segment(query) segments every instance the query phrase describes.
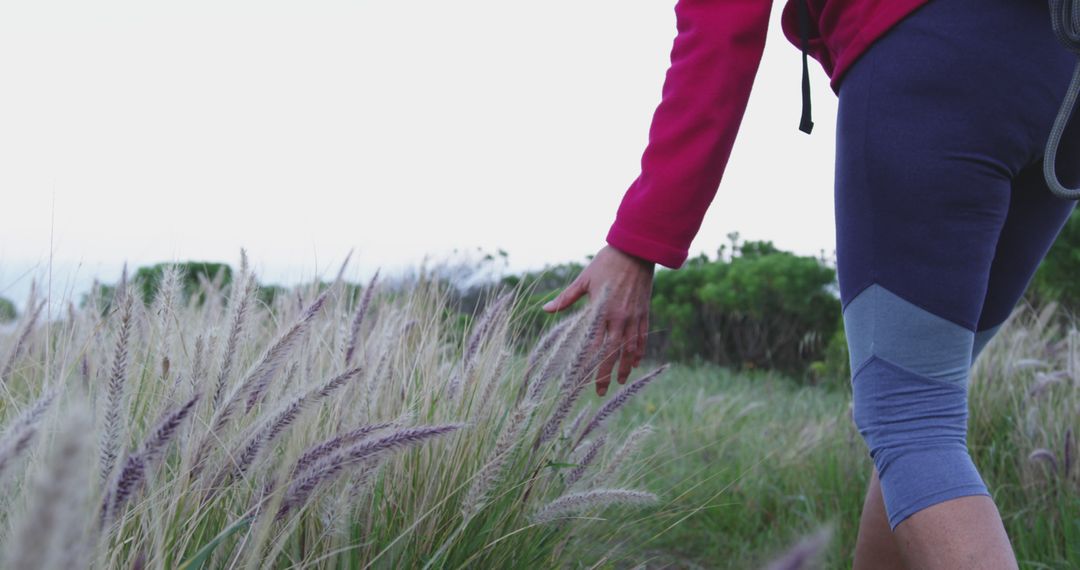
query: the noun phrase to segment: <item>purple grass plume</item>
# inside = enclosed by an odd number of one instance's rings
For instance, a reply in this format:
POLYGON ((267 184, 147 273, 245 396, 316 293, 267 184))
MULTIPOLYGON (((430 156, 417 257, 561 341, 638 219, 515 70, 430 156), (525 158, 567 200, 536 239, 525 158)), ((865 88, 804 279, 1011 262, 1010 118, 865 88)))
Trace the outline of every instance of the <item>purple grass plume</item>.
POLYGON ((591 371, 600 364, 608 350, 608 344, 606 338, 601 344, 599 350, 595 349, 594 344, 599 334, 599 328, 602 324, 599 316, 603 313, 596 307, 596 314, 591 320, 588 331, 569 372, 565 375, 560 387, 561 398, 548 422, 544 425, 538 438, 534 445, 534 449, 556 437, 559 433, 560 428, 584 390, 589 385, 591 371))
POLYGON ((331 289, 327 289, 306 309, 296 323, 278 339, 272 347, 268 349, 259 363, 248 375, 241 386, 240 393, 246 392, 248 396, 245 412, 249 412, 261 399, 275 372, 285 361, 294 348, 299 344, 326 302, 331 289))
POLYGON ((349 446, 374 433, 394 426, 396 422, 384 422, 382 423, 364 425, 333 437, 308 448, 297 460, 293 474, 293 478, 300 472, 308 470, 320 460, 344 447, 349 446))
POLYGON ((310 495, 319 485, 333 480, 346 468, 393 451, 417 445, 433 437, 444 435, 462 428, 464 424, 447 424, 403 429, 383 437, 360 442, 341 451, 321 461, 305 472, 300 472, 297 478, 292 481, 286 490, 278 512, 278 518, 282 518, 291 511, 303 507, 310 495))
POLYGON ((346 347, 344 359, 345 361, 345 366, 350 366, 353 362, 360 337, 361 327, 364 321, 374 294, 375 288, 380 272, 378 269, 364 291, 353 318, 350 329, 350 335, 346 347))
POLYGON ((120 301, 120 322, 113 359, 106 390, 106 397, 99 457, 101 482, 105 482, 109 480, 120 452, 123 427, 123 419, 125 415, 126 389, 129 360, 129 346, 133 322, 133 307, 135 295, 125 295, 120 301))
POLYGON ((250 437, 240 452, 232 455, 237 459, 219 474, 215 482, 215 486, 222 484, 230 477, 242 476, 262 451, 279 437, 288 427, 292 425, 304 410, 310 405, 327 398, 349 381, 360 375, 362 369, 358 367, 341 374, 295 398, 273 415, 250 437))
POLYGON ((605 466, 601 473, 592 480, 597 481, 605 481, 618 474, 620 467, 639 449, 646 438, 654 432, 653 427, 647 423, 635 429, 628 435, 619 449, 605 466))
POLYGON ((248 276, 242 271, 241 279, 235 284, 230 301, 231 309, 229 332, 222 355, 222 362, 211 402, 215 410, 220 406, 229 382, 240 340, 243 334, 249 312, 257 291, 258 285, 254 278, 248 276))
POLYGON ((193 474, 197 475, 202 471, 204 461, 216 439, 230 422, 233 414, 244 395, 248 395, 247 412, 260 400, 276 371, 287 359, 292 350, 298 345, 325 303, 331 290, 327 289, 302 314, 300 318, 285 332, 281 334, 273 345, 265 351, 258 364, 253 367, 245 379, 225 400, 215 414, 210 429, 196 449, 192 463, 193 474))
POLYGON ((32 443, 38 432, 40 423, 45 413, 56 397, 56 393, 51 392, 45 394, 10 423, 0 441, 0 475, 16 460, 32 443))
POLYGON ((594 462, 600 450, 606 442, 606 435, 601 435, 594 441, 589 446, 585 451, 577 467, 568 476, 565 484, 567 488, 571 487, 581 479, 590 465, 594 462))
POLYGON ((588 491, 568 494, 560 497, 539 510, 532 517, 533 521, 538 523, 549 522, 582 512, 612 506, 645 506, 656 503, 658 499, 654 494, 640 491, 623 489, 597 489, 588 491))
POLYGON ((602 426, 610 417, 650 383, 666 371, 670 365, 664 364, 624 388, 613 398, 602 407, 598 411, 575 442, 575 446, 591 433, 602 426))
POLYGON ((462 512, 465 518, 469 518, 483 507, 488 495, 499 479, 512 450, 519 444, 520 435, 535 407, 534 403, 529 400, 524 400, 515 409, 513 415, 508 418, 485 465, 480 468, 462 504, 462 512))
POLYGON ((541 365, 541 355, 537 355, 537 359, 531 368, 536 372, 527 372, 526 381, 528 385, 527 394, 529 399, 537 400, 541 398, 551 379, 565 371, 570 364, 571 353, 575 350, 576 344, 586 329, 586 311, 580 311, 574 315, 568 317, 559 325, 553 328, 553 332, 558 331, 557 335, 552 337, 552 346, 546 351, 550 353, 541 365))
POLYGON ((168 446, 175 437, 181 424, 191 414, 200 398, 200 394, 196 394, 184 404, 162 417, 148 435, 140 449, 136 452, 129 454, 123 465, 114 478, 102 501, 100 521, 102 527, 108 526, 145 480, 147 471, 163 457, 168 446))
POLYGON ((784 554, 767 566, 766 570, 812 570, 822 567, 821 558, 831 542, 832 534, 832 529, 827 527, 802 539, 784 554))
POLYGON ((1050 450, 1044 448, 1040 448, 1031 452, 1028 457, 1028 462, 1034 465, 1040 462, 1048 464, 1050 467, 1052 472, 1057 473, 1059 470, 1059 464, 1056 455, 1050 450))
POLYGON ((1071 427, 1066 430, 1063 447, 1063 477, 1067 479, 1071 475, 1074 456, 1074 445, 1072 428, 1071 427))
POLYGON ((27 487, 31 494, 26 512, 14 521, 13 531, 8 542, 5 568, 20 569, 74 568, 86 567, 85 501, 93 471, 87 467, 93 456, 92 423, 88 409, 74 408, 65 411, 42 467, 27 487))
POLYGON ((14 368, 15 364, 27 345, 30 337, 34 330, 37 322, 46 304, 46 301, 41 301, 30 313, 22 327, 20 332, 5 361, 2 369, 0 369, 0 384, 6 384, 14 368))

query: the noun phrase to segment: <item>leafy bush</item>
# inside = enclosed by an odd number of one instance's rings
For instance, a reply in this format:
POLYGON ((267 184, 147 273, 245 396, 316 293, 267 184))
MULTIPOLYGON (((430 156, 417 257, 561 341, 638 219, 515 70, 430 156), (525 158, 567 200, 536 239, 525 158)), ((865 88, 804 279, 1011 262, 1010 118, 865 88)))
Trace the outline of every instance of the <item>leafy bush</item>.
POLYGON ((810 367, 810 379, 812 384, 821 384, 846 389, 850 382, 851 374, 850 360, 845 331, 843 325, 843 321, 841 316, 835 331, 826 344, 822 360, 812 363, 810 367))
MULTIPOLYGON (((169 267, 174 266, 180 269, 182 278, 182 293, 184 299, 188 299, 200 292, 201 288, 207 284, 214 283, 219 288, 224 288, 232 282, 232 268, 227 264, 211 262, 199 262, 189 261, 180 263, 161 263, 146 267, 141 267, 136 271, 134 279, 140 288, 144 302, 149 303, 155 297, 165 271, 169 267)), ((200 296, 199 303, 203 302, 204 298, 200 296)))
MULTIPOLYGON (((733 258, 722 260, 724 247, 715 261, 704 255, 689 259, 680 270, 658 270, 654 278, 648 350, 651 357, 688 362, 706 361, 722 365, 775 369, 798 375, 806 371, 811 363, 823 359, 827 344, 839 328, 840 304, 834 292, 835 272, 816 258, 799 256, 779 250, 771 241, 752 241, 738 244, 737 234, 731 234, 733 258)), ((519 288, 527 292, 516 311, 523 325, 526 338, 531 338, 563 315, 548 315, 539 307, 572 282, 584 268, 582 264, 568 263, 521 275, 504 278, 500 286, 519 288)))
POLYGON ((1063 228, 1037 271, 1027 292, 1029 298, 1035 305, 1044 305, 1050 301, 1056 301, 1071 313, 1080 313, 1080 210, 1075 210, 1063 228))
POLYGON ((685 359, 696 356, 718 364, 759 368, 764 367, 799 374, 812 362, 820 359, 827 342, 837 329, 841 305, 832 290, 836 272, 817 259, 780 251, 770 242, 747 242, 730 261, 696 258, 679 270, 658 272, 655 279, 652 329, 658 330, 656 351, 671 358, 685 359))
POLYGON ((16 308, 13 302, 0 296, 0 323, 7 323, 15 320, 18 316, 16 308))

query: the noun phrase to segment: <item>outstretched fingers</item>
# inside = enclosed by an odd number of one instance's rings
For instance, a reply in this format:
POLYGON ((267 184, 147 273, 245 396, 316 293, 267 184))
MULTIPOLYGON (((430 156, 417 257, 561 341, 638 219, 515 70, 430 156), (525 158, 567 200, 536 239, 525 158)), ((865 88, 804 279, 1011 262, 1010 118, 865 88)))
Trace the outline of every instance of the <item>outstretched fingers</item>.
POLYGON ((638 320, 636 333, 637 337, 637 351, 634 358, 633 367, 637 367, 645 355, 646 344, 649 324, 649 318, 647 314, 638 320))
POLYGON ((605 319, 603 335, 603 340, 596 349, 601 352, 601 360, 595 378, 597 396, 602 396, 606 394, 611 381, 611 377, 619 351, 621 329, 612 319, 605 319))
POLYGON ((586 282, 580 277, 575 280, 554 299, 543 305, 543 310, 547 312, 558 312, 571 306, 588 292, 588 287, 586 282))
POLYGON ((604 337, 602 344, 598 338, 596 350, 606 350, 596 374, 596 391, 599 396, 606 395, 614 372, 618 384, 625 384, 634 368, 638 366, 643 358, 648 327, 648 316, 634 317, 613 316, 605 321, 604 337))

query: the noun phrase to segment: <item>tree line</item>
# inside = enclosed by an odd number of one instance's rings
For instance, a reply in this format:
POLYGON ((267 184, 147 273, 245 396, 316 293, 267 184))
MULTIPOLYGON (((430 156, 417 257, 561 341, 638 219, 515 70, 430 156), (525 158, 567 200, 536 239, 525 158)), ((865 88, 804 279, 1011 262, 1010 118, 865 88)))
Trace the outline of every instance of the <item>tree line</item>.
MULTIPOLYGON (((835 268, 824 256, 804 256, 781 250, 770 241, 741 241, 735 233, 729 235, 730 245, 722 246, 712 257, 705 254, 689 259, 680 270, 660 269, 655 273, 648 348, 650 358, 685 362, 708 362, 739 369, 772 369, 809 383, 846 382, 849 372, 835 268)), ((522 298, 515 308, 521 342, 528 343, 563 315, 547 315, 539 307, 572 281, 584 268, 583 263, 573 262, 549 266, 537 271, 499 276, 488 267, 508 256, 504 250, 469 263, 447 264, 429 270, 428 277, 447 282, 450 318, 462 332, 488 301, 507 289, 518 288, 522 298)), ((1080 289, 1075 283, 1080 276, 1080 211, 1073 213, 1033 279, 1022 301, 1036 305, 1057 302, 1068 314, 1075 314, 1080 306, 1080 289)), ((229 285, 234 270, 226 264, 205 262, 182 262, 185 296, 198 298, 206 283, 229 285)), ((167 263, 139 268, 132 279, 146 300, 152 299, 167 263)), ((289 289, 275 285, 259 285, 259 300, 267 306, 289 289)), ((18 318, 14 303, 0 297, 0 324, 18 318)), ((95 297, 107 305, 113 285, 102 285, 95 297)), ((348 293, 357 296, 362 293, 362 284, 346 284, 348 293)))

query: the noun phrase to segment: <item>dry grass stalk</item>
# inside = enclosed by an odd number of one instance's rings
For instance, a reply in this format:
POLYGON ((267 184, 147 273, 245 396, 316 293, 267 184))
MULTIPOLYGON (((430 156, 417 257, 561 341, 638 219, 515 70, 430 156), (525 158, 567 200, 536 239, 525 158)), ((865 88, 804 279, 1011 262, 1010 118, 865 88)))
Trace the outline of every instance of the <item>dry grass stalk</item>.
MULTIPOLYGON (((555 328, 562 331, 558 336, 552 337, 553 343, 550 352, 543 365, 535 375, 529 373, 526 377, 528 385, 528 399, 537 400, 541 397, 549 382, 569 367, 572 353, 577 350, 587 329, 587 311, 581 311, 573 316, 567 318, 555 328)), ((531 368, 538 367, 542 354, 537 354, 535 363, 531 368)))
POLYGON ((621 489, 596 489, 588 491, 568 494, 560 497, 539 510, 532 517, 534 522, 547 522, 586 511, 618 505, 623 506, 643 506, 655 503, 658 499, 654 494, 635 490, 621 489))
POLYGON ((333 378, 321 385, 313 388, 292 400, 266 421, 248 440, 239 453, 234 454, 235 462, 220 473, 216 479, 214 487, 220 486, 229 476, 238 477, 242 475, 258 456, 260 452, 276 440, 297 419, 307 406, 327 398, 351 380, 359 376, 361 369, 355 368, 333 378))
POLYGON ((623 464, 636 453, 646 438, 654 432, 653 426, 646 424, 634 429, 626 438, 623 444, 606 465, 599 475, 592 480, 597 481, 605 481, 616 475, 623 464))
POLYGON ((193 411, 200 397, 198 393, 184 404, 161 418, 149 434, 138 452, 129 454, 105 496, 101 508, 101 520, 102 526, 108 525, 136 491, 146 478, 146 471, 159 461, 176 435, 181 424, 193 411))
POLYGON ((83 549, 85 545, 85 519, 83 515, 85 494, 90 478, 87 463, 91 456, 91 422, 87 413, 79 408, 68 411, 52 445, 46 461, 35 477, 26 515, 17 520, 17 526, 8 545, 6 568, 16 569, 75 568, 86 564, 83 549))
POLYGON ((201 394, 196 393, 183 404, 171 412, 162 416, 145 438, 142 448, 142 452, 150 462, 155 462, 163 456, 169 444, 175 437, 180 426, 187 417, 191 415, 198 402, 201 398, 201 394))
POLYGON ((1066 429, 1063 447, 1063 454, 1064 458, 1063 463, 1063 477, 1067 479, 1071 474, 1072 466, 1074 457, 1074 448, 1073 431, 1071 427, 1066 429))
POLYGON ((300 342, 325 303, 331 290, 328 289, 321 294, 301 315, 289 329, 277 337, 276 341, 264 352, 262 357, 247 375, 245 380, 235 388, 216 411, 210 429, 196 450, 192 464, 193 474, 198 475, 211 448, 230 422, 242 398, 247 395, 247 412, 261 399, 272 377, 300 342))
POLYGON ((154 305, 152 312, 156 318, 159 334, 158 354, 167 362, 167 355, 173 329, 173 325, 176 319, 176 308, 182 293, 181 289, 183 277, 183 271, 176 265, 169 265, 163 269, 161 280, 154 299, 154 305))
POLYGON ((320 460, 344 447, 349 446, 374 433, 395 426, 396 422, 384 422, 382 423, 364 425, 326 440, 309 448, 297 459, 292 478, 295 478, 298 473, 308 470, 320 460))
POLYGON ((486 376, 483 386, 480 388, 481 392, 480 398, 478 404, 473 409, 478 410, 482 413, 489 416, 493 408, 489 405, 493 396, 506 375, 512 356, 511 352, 507 350, 501 350, 496 360, 495 365, 491 368, 492 372, 486 376))
POLYGON ((508 310, 513 298, 513 293, 505 292, 487 306, 474 326, 467 343, 465 353, 462 362, 462 366, 467 369, 471 366, 483 342, 487 340, 495 326, 502 321, 502 317, 508 310))
POLYGON ((333 286, 336 288, 344 283, 344 277, 354 252, 354 250, 350 250, 341 264, 333 282, 333 286))
POLYGON ((374 295, 375 288, 379 275, 378 269, 371 279, 364 291, 360 302, 358 305, 351 323, 349 338, 346 347, 344 359, 346 366, 350 366, 354 360, 360 337, 361 329, 363 323, 374 295))
POLYGON ((613 398, 606 403, 595 415, 575 442, 575 446, 591 433, 602 426, 606 421, 632 398, 639 393, 651 382, 667 370, 669 366, 665 364, 642 377, 624 388, 613 398))
POLYGON ((103 415, 103 427, 99 453, 100 477, 102 483, 109 480, 120 452, 125 412, 129 356, 129 346, 133 322, 134 295, 125 295, 120 301, 120 321, 112 364, 107 385, 105 407, 103 415))
MULTIPOLYGON (((192 365, 189 380, 193 389, 203 384, 207 371, 206 337, 200 334, 196 336, 194 344, 194 352, 192 365)), ((181 375, 177 375, 178 380, 181 375)))
POLYGON ((563 395, 551 417, 544 426, 535 446, 537 448, 557 435, 562 424, 586 387, 590 384, 589 373, 602 361, 608 350, 606 338, 597 351, 595 345, 603 325, 599 300, 592 306, 587 332, 579 346, 573 364, 560 385, 559 393, 563 395))
POLYGON ((29 446, 37 434, 39 425, 48 408, 55 399, 56 394, 51 392, 44 395, 28 408, 13 421, 9 425, 0 441, 0 475, 4 472, 29 446))
MULTIPOLYGON (((588 402, 582 406, 569 425, 564 431, 563 435, 566 439, 570 439, 578 432, 586 418, 592 413, 593 406, 592 402, 588 402)), ((574 446, 575 450, 581 440, 576 440, 574 446)))
POLYGON ((465 518, 470 518, 483 507, 488 495, 501 476, 507 460, 510 454, 520 441, 520 436, 535 408, 535 404, 529 400, 525 400, 517 406, 500 433, 495 445, 487 459, 485 465, 481 468, 467 494, 463 504, 462 511, 465 518))
POLYGON ((236 394, 248 393, 248 397, 245 411, 249 412, 261 399, 270 381, 277 370, 286 360, 292 351, 302 340, 325 303, 331 291, 329 288, 316 298, 291 328, 278 338, 274 345, 268 349, 259 363, 249 374, 236 394))
POLYGON ((594 462, 600 450, 606 442, 606 435, 601 435, 586 448, 578 465, 569 475, 565 483, 567 487, 571 487, 581 479, 590 465, 594 462))
POLYGON ((1045 463, 1049 466, 1052 472, 1057 473, 1059 470, 1058 460, 1055 454, 1051 451, 1044 448, 1040 448, 1031 452, 1028 457, 1028 461, 1033 464, 1036 464, 1040 462, 1045 463))
POLYGON ((444 435, 462 428, 462 424, 446 424, 448 425, 428 426, 404 429, 383 437, 355 444, 317 463, 305 472, 300 472, 298 477, 292 481, 286 490, 278 514, 279 519, 289 512, 303 506, 315 488, 334 479, 346 468, 387 453, 393 451, 419 444, 433 437, 444 435))
POLYGON ((809 536, 803 538, 789 550, 769 565, 766 570, 810 570, 822 567, 821 559, 832 538, 832 529, 827 527, 809 536))
POLYGON ((481 346, 494 336, 500 323, 507 312, 513 297, 512 293, 504 293, 495 300, 489 303, 473 326, 468 339, 463 357, 447 384, 447 396, 454 400, 462 390, 462 384, 474 375, 474 369, 481 346))
POLYGON ((231 310, 229 334, 222 355, 222 362, 211 402, 215 410, 219 407, 229 382, 238 347, 247 319, 250 308, 253 303, 257 289, 257 284, 253 277, 245 276, 242 271, 241 279, 234 287, 233 297, 230 301, 231 310))
POLYGON ((562 319, 555 326, 551 327, 543 334, 529 354, 527 360, 525 376, 527 381, 537 369, 544 357, 549 355, 553 348, 561 342, 565 341, 568 331, 576 324, 583 314, 579 312, 571 316, 562 319))
MULTIPOLYGON (((30 312, 21 326, 15 342, 9 352, 2 369, 0 369, 0 383, 7 383, 18 359, 28 344, 29 339, 34 330, 46 303, 42 301, 30 312)), ((34 300, 32 296, 29 306, 33 307, 34 300)))

